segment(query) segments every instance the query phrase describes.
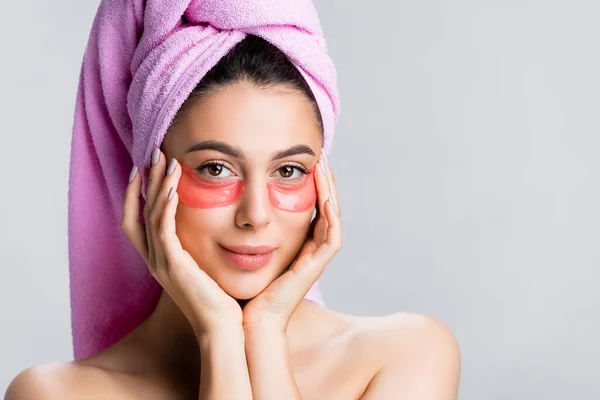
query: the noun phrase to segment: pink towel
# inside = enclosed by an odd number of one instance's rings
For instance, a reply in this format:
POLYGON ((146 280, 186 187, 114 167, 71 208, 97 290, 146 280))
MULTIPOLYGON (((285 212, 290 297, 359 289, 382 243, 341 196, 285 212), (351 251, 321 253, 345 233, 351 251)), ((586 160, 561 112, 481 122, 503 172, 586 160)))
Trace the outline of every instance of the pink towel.
MULTIPOLYGON (((70 166, 69 209, 69 243, 71 308, 74 355, 76 360, 91 356, 120 340, 149 316, 157 303, 161 288, 151 276, 142 258, 120 230, 123 200, 130 170, 134 164, 140 168, 146 188, 152 148, 160 145, 174 115, 195 86, 214 65, 248 34, 260 36, 282 50, 303 75, 315 95, 323 118, 326 154, 330 149, 339 108, 335 68, 327 53, 316 10, 310 0, 130 0, 102 0, 97 11, 83 59, 75 111, 70 166)), ((307 300, 324 304, 316 283, 306 295, 307 300)))

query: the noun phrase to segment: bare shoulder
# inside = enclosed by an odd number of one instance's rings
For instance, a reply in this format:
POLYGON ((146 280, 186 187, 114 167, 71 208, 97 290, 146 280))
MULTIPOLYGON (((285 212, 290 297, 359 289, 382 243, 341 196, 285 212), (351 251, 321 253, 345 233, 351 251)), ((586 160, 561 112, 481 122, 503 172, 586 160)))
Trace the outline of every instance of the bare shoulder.
POLYGON ((10 384, 5 395, 5 400, 54 399, 68 400, 73 399, 117 399, 122 400, 143 398, 147 400, 161 399, 168 400, 182 397, 181 388, 175 386, 162 375, 156 373, 148 359, 137 356, 125 346, 115 345, 95 355, 85 359, 63 363, 53 362, 39 365, 25 369, 14 378, 10 384))
MULTIPOLYGON (((389 315, 376 317, 351 315, 320 307, 315 308, 320 317, 312 322, 324 329, 333 328, 335 332, 339 332, 337 336, 343 336, 352 340, 353 344, 367 351, 382 354, 386 357, 394 357, 401 355, 401 359, 406 362, 411 362, 409 356, 413 355, 419 359, 429 356, 436 360, 448 358, 448 362, 460 367, 460 354, 458 344, 451 330, 441 321, 433 317, 420 314, 402 312, 389 315)), ((387 358, 383 358, 382 363, 388 363, 387 358)))
POLYGON ((432 399, 456 399, 457 395, 461 365, 459 346, 452 332, 444 323, 433 317, 409 313, 398 313, 382 317, 355 317, 364 341, 374 344, 370 347, 379 358, 379 367, 365 391, 363 399, 391 398, 391 394, 401 394, 407 398, 432 399))
MULTIPOLYGON (((351 382, 360 382, 361 400, 381 399, 416 398, 423 400, 453 400, 457 398, 461 364, 459 346, 451 330, 441 321, 429 316, 411 313, 397 313, 384 316, 373 317, 351 315, 327 309, 320 309, 320 316, 315 325, 326 331, 333 325, 336 335, 329 335, 328 343, 341 344, 338 348, 344 350, 337 353, 326 353, 329 359, 337 358, 342 361, 336 365, 336 370, 340 370, 345 364, 355 366, 344 370, 351 382)), ((319 346, 321 351, 331 347, 319 346)))
POLYGON ((95 398, 89 395, 95 393, 99 386, 110 380, 109 374, 101 369, 80 365, 76 363, 64 363, 52 362, 31 367, 24 370, 15 377, 10 384, 5 395, 5 400, 36 399, 54 399, 59 398, 64 399, 79 398, 84 395, 88 398, 95 398))
POLYGON ((453 352, 458 351, 458 344, 452 332, 443 322, 433 317, 419 314, 409 313, 397 313, 381 317, 358 317, 358 323, 363 326, 365 334, 381 340, 392 349, 406 350, 407 348, 425 350, 433 347, 436 351, 445 350, 453 352))

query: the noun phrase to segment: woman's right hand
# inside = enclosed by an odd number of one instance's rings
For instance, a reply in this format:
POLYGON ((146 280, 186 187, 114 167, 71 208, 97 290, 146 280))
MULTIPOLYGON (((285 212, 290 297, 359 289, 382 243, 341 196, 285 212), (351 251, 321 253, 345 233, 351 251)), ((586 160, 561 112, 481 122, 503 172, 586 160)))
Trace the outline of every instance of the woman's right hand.
POLYGON ((145 225, 140 220, 140 199, 142 178, 134 167, 125 196, 124 211, 121 228, 144 259, 152 275, 167 292, 189 321, 198 337, 206 335, 216 330, 229 329, 242 326, 243 316, 241 308, 235 299, 230 296, 210 277, 202 270, 188 252, 182 248, 181 242, 176 234, 175 217, 178 201, 176 190, 181 174, 181 167, 175 158, 167 171, 165 155, 155 148, 153 159, 157 162, 151 168, 144 212, 145 225), (172 190, 172 199, 167 198, 172 190))

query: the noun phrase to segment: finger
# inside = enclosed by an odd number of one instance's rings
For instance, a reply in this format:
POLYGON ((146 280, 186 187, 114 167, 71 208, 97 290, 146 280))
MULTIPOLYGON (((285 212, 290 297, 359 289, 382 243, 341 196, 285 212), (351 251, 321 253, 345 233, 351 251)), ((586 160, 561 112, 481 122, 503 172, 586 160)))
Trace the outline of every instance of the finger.
POLYGON ((317 168, 317 173, 315 176, 315 180, 317 192, 318 216, 315 226, 314 237, 318 243, 322 242, 325 238, 327 226, 327 222, 324 215, 325 203, 331 195, 329 182, 326 176, 326 172, 322 172, 325 166, 325 162, 321 159, 317 168))
POLYGON ((320 218, 320 217, 318 209, 315 209, 315 213, 314 217, 310 223, 308 230, 306 239, 309 240, 315 237, 314 236, 315 229, 320 218))
POLYGON ((146 235, 148 243, 149 253, 149 260, 153 265, 155 262, 155 258, 152 240, 153 240, 152 229, 150 218, 150 214, 152 210, 164 176, 165 174, 165 161, 164 156, 160 150, 157 147, 152 154, 152 166, 149 175, 149 179, 147 187, 146 200, 143 214, 145 222, 146 235))
POLYGON ((127 186, 124 201, 123 215, 121 223, 121 228, 133 245, 147 263, 148 257, 148 247, 145 229, 140 220, 140 203, 141 185, 142 181, 141 176, 138 172, 136 166, 132 172, 133 178, 127 186))
POLYGON ((171 189, 177 187, 180 171, 177 160, 173 157, 170 161, 167 173, 163 180, 159 191, 157 195, 151 212, 150 213, 150 220, 153 245, 157 265, 165 266, 167 265, 163 246, 163 241, 168 240, 161 228, 161 222, 163 218, 164 210, 168 200, 168 196, 171 189))
POLYGON ((341 225, 339 217, 332 208, 332 199, 330 198, 326 203, 324 215, 327 224, 325 240, 319 244, 312 240, 310 251, 304 251, 308 246, 302 249, 302 253, 306 253, 307 257, 303 257, 302 263, 291 267, 299 274, 306 275, 307 282, 312 285, 316 279, 320 276, 323 270, 329 261, 333 256, 341 247, 341 225), (329 257, 323 257, 329 253, 329 257))
MULTIPOLYGON (((329 261, 322 256, 315 257, 315 253, 319 248, 314 240, 309 240, 305 244, 289 268, 274 281, 270 285, 264 296, 284 314, 287 315, 293 313, 295 309, 321 275, 329 261)), ((330 213, 335 214, 330 207, 330 213)))
POLYGON ((330 187, 331 195, 333 197, 335 208, 336 213, 340 216, 341 214, 341 210, 339 206, 338 194, 332 170, 324 151, 323 150, 322 156, 325 161, 326 169, 326 173, 330 187))
POLYGON ((297 273, 294 269, 297 262, 292 265, 289 270, 285 272, 269 285, 267 289, 260 295, 277 310, 277 313, 284 317, 292 315, 295 309, 309 290, 311 285, 307 285, 303 276, 297 273))
POLYGON ((179 199, 177 191, 173 187, 173 192, 171 200, 167 200, 164 211, 159 232, 159 237, 165 256, 167 260, 174 260, 178 253, 180 253, 183 249, 180 241, 176 234, 176 226, 175 217, 179 199))
POLYGON ((177 165, 172 176, 168 176, 165 182, 168 189, 159 227, 158 232, 158 237, 162 251, 167 261, 174 260, 183 249, 176 233, 176 223, 175 219, 179 197, 176 189, 178 185, 181 174, 181 169, 179 165, 177 165), (169 200, 169 194, 171 194, 171 198, 169 200))
POLYGON ((331 194, 329 181, 327 177, 327 172, 326 170, 327 166, 325 161, 322 158, 317 165, 317 173, 315 179, 317 190, 317 196, 318 200, 319 208, 318 210, 322 213, 324 209, 325 202, 331 194))
POLYGON ((322 247, 317 244, 325 242, 328 234, 335 235, 335 230, 331 231, 328 220, 332 218, 331 213, 339 223, 339 218, 330 205, 332 200, 327 200, 331 198, 327 181, 326 176, 322 171, 320 165, 317 165, 318 172, 315 176, 316 180, 319 209, 317 210, 318 215, 313 222, 316 222, 314 230, 315 239, 306 242, 295 261, 292 264, 287 272, 282 275, 269 286, 272 290, 271 293, 277 293, 277 302, 280 304, 289 304, 296 305, 305 295, 322 273, 329 260, 322 256, 316 257, 316 252, 322 247))
POLYGON ((321 274, 325 266, 319 267, 311 267, 312 264, 310 260, 314 258, 308 254, 314 254, 316 249, 316 245, 314 241, 309 241, 305 245, 297 257, 286 272, 285 272, 269 285, 268 292, 265 294, 269 300, 287 313, 291 314, 310 289, 321 274))
POLYGON ((324 216, 320 216, 318 220, 317 219, 314 227, 313 236, 314 241, 318 244, 322 243, 325 240, 327 232, 327 222, 325 217, 324 216))
POLYGON ((341 248, 342 244, 341 235, 341 221, 339 216, 333 209, 329 200, 325 211, 325 215, 328 223, 326 240, 318 246, 314 254, 313 260, 315 265, 326 265, 341 248))

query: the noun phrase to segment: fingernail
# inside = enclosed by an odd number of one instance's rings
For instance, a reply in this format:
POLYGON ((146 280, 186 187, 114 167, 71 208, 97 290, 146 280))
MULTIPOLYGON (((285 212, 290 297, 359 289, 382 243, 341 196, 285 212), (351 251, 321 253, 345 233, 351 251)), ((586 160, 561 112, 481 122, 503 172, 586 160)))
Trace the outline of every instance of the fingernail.
POLYGON ((326 175, 326 168, 325 161, 322 157, 321 160, 319 162, 321 169, 323 174, 326 175))
POLYGON ((133 167, 130 173, 129 178, 129 182, 131 183, 137 174, 138 169, 136 168, 138 167, 134 166, 133 167))
POLYGON ((176 166, 177 160, 174 158, 173 158, 170 163, 167 170, 167 175, 171 175, 173 172, 176 166))
POLYGON ((152 152, 152 156, 151 161, 152 161, 152 165, 156 165, 158 163, 159 157, 159 148, 154 148, 152 152))
POLYGON ((168 201, 169 201, 173 198, 174 194, 174 187, 171 187, 168 194, 168 201))
POLYGON ((329 162, 326 156, 325 151, 326 150, 322 149, 322 153, 321 154, 326 163, 329 164, 329 162))

